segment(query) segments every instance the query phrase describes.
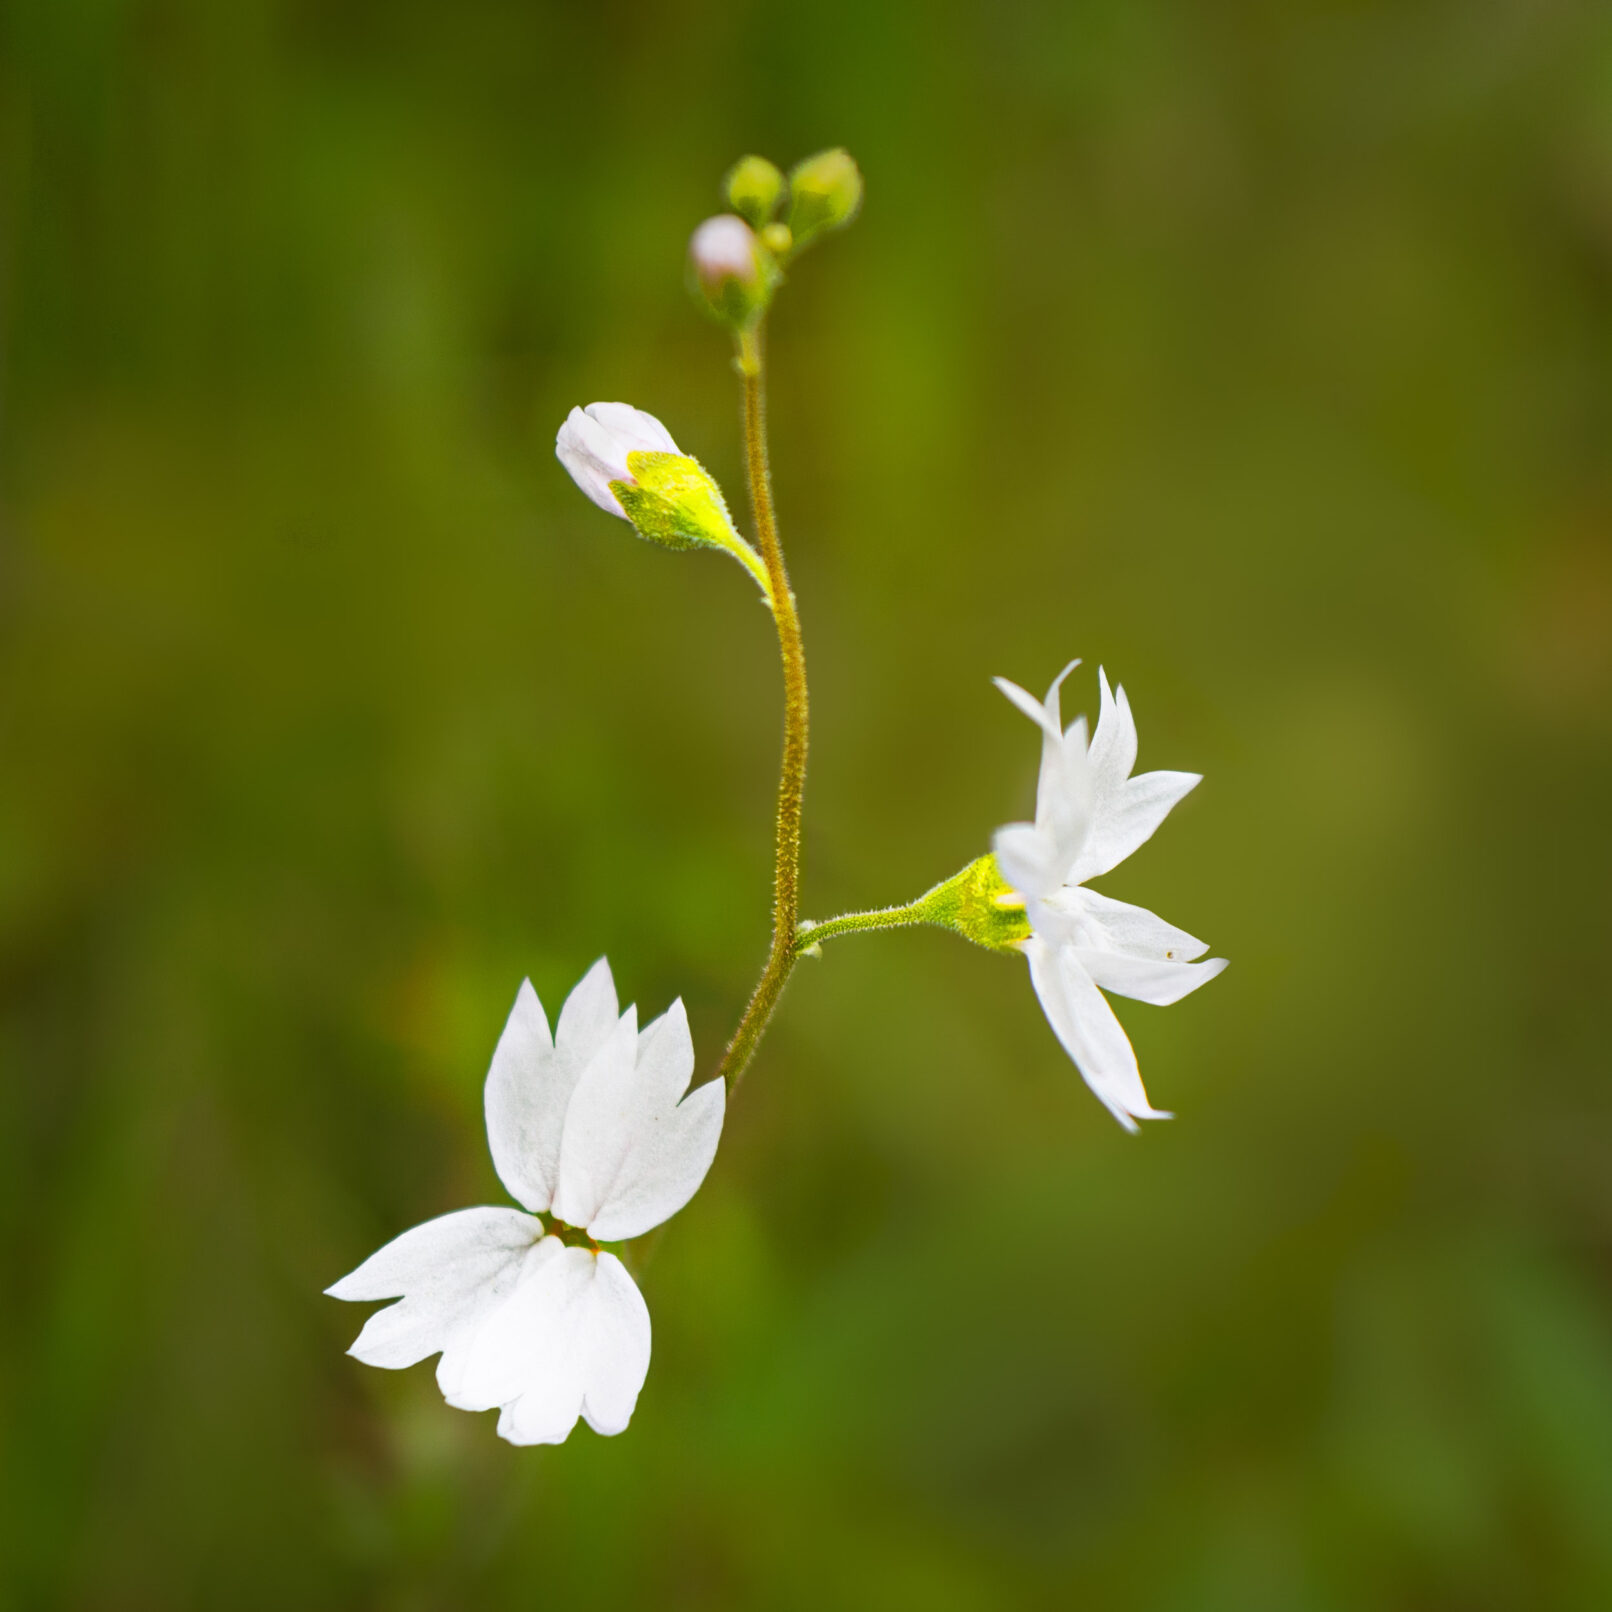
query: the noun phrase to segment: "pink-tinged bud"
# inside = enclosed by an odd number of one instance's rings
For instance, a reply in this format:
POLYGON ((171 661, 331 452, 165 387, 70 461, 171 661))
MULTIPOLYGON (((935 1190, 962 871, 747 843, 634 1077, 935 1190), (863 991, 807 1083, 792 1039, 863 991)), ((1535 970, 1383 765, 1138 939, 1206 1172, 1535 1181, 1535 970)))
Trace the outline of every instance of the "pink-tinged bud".
POLYGON ((600 508, 624 519, 630 518, 611 487, 611 482, 632 484, 635 480, 627 460, 632 452, 681 453, 660 420, 627 404, 605 401, 573 409, 556 436, 556 455, 580 488, 600 508))
POLYGON ((695 230, 689 245, 690 288, 719 320, 739 329, 753 324, 766 307, 777 277, 777 268, 749 225, 736 215, 724 214, 707 219, 695 230))

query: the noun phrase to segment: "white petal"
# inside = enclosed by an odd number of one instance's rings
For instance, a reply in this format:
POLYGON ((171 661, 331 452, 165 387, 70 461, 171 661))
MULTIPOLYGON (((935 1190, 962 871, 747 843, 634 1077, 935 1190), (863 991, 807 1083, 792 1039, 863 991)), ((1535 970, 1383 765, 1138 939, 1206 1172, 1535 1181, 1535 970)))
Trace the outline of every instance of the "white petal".
POLYGON ((1082 663, 1077 657, 1070 661, 1053 680, 1043 703, 1046 714, 1052 726, 1057 727, 1061 724, 1060 701, 1061 686, 1071 672, 1082 663))
POLYGON ((545 1316, 559 1306, 565 1292, 566 1256, 583 1250, 568 1249, 555 1235, 543 1237, 519 1273, 517 1282, 501 1296, 501 1302, 485 1311, 478 1326, 462 1339, 450 1372, 443 1374, 442 1388, 449 1402, 461 1408, 480 1411, 506 1404, 526 1390, 535 1369, 531 1338, 545 1316))
POLYGON ((1040 887, 1050 889, 1076 860, 1088 832, 1092 795, 1092 777, 1088 762, 1084 718, 1071 725, 1066 735, 1060 723, 1060 684, 1080 662, 1072 660, 1051 683, 1045 701, 1037 701, 1025 689, 1005 678, 994 678, 995 684, 1011 702, 1042 729, 1043 745, 1037 792, 1036 827, 1048 839, 1046 852, 1035 854, 1027 841, 1022 846, 1021 872, 1030 879, 1032 864, 1040 868, 1040 887))
POLYGON ((1157 1005, 1171 1005, 1216 977, 1227 965, 1225 958, 1198 963, 1160 961, 1102 949, 1075 947, 1072 954, 1100 989, 1157 1005))
POLYGON ((534 1242, 514 1269, 501 1274, 496 1285, 487 1295, 487 1300, 455 1330, 442 1350, 436 1373, 438 1385, 447 1403, 456 1407, 480 1411, 491 1407, 479 1401, 468 1402, 463 1391, 471 1350, 478 1336, 520 1289, 534 1279, 543 1267, 563 1253, 563 1245, 556 1236, 544 1235, 534 1242))
POLYGON ((1057 850, 1051 836, 1032 823, 1014 823, 997 830, 993 837, 993 851, 1003 875, 1014 890, 1028 897, 1039 897, 1058 887, 1057 850))
POLYGON ((463 1400, 487 1408, 502 1405, 499 1434, 514 1443, 561 1442, 582 1413, 600 1432, 615 1433, 626 1427, 647 1371, 651 1338, 647 1308, 626 1270, 614 1256, 581 1248, 563 1248, 517 1290, 480 1331, 470 1348, 462 1389, 463 1400))
POLYGON ((714 1081, 679 1103, 694 1073, 694 1051, 681 999, 635 1043, 619 1040, 593 1061, 578 1084, 567 1114, 554 1212, 568 1224, 586 1227, 597 1240, 616 1241, 638 1236, 671 1216, 693 1196, 708 1170, 718 1145, 725 1107, 725 1087, 714 1081))
POLYGON ((680 454, 680 450, 664 425, 651 414, 621 402, 599 402, 588 405, 585 412, 610 432, 626 452, 645 451, 680 454))
POLYGON ((1077 920, 1080 943, 1163 962, 1193 962, 1209 949, 1206 943, 1139 906, 1119 901, 1088 888, 1072 888, 1051 899, 1050 904, 1077 920))
POLYGON ((1127 1129, 1136 1131, 1136 1118, 1169 1118, 1168 1114, 1153 1109, 1148 1101, 1130 1043, 1111 1008, 1068 947, 1054 947, 1036 935, 1024 945, 1033 984, 1050 1024, 1091 1089, 1127 1129))
POLYGON ((513 1196, 534 1212, 549 1210, 557 1183, 560 1148, 566 1110, 576 1084, 588 1062, 609 1037, 617 1024, 617 999, 607 960, 601 957, 575 987, 563 1007, 552 1045, 542 1005, 528 982, 524 982, 493 1057, 484 1096, 490 1148, 501 1180, 513 1196))
POLYGON ((648 1310, 640 1292, 622 1261, 605 1251, 597 1256, 591 1311, 588 1320, 588 1369, 581 1413, 595 1432, 609 1437, 626 1429, 647 1374, 651 1351, 651 1325, 648 1310))
POLYGON ((371 1316, 349 1352, 367 1363, 395 1370, 449 1347, 460 1330, 473 1325, 513 1286, 527 1252, 542 1235, 541 1222, 517 1210, 485 1207, 447 1214, 403 1233, 325 1291, 332 1297, 352 1301, 400 1297, 403 1301, 371 1316))
MULTIPOLYGON (((1085 718, 1078 718, 1065 734, 1055 739, 1049 734, 1044 737, 1042 761, 1038 785, 1036 823, 1050 837, 1055 849, 1055 871, 1060 882, 1083 848, 1092 824, 1094 792, 1093 778, 1087 755, 1085 718)), ((1051 698, 1056 705, 1056 693, 1051 698)))
POLYGON ((562 1008, 556 1032, 556 1047, 579 1060, 578 1073, 609 1040, 617 1025, 619 1012, 617 995, 607 959, 601 956, 573 990, 562 1008))
POLYGON ((1151 837, 1170 811, 1200 781, 1202 775, 1158 770, 1129 779, 1115 796, 1098 799, 1087 837, 1067 876, 1070 883, 1082 883, 1116 867, 1151 837))
POLYGON ((543 1007, 529 980, 523 981, 492 1060, 484 1091, 484 1108, 491 1154, 499 1177, 511 1195, 535 1213, 549 1209, 566 1103, 581 1067, 572 1058, 556 1053, 543 1007))
POLYGON ((1029 692, 1007 678, 998 676, 993 679, 995 686, 1024 714, 1054 738, 1061 738, 1061 732, 1055 716, 1049 714, 1044 704, 1033 697, 1029 692))
POLYGON ((556 436, 556 455, 582 491, 597 505, 608 513, 627 519, 626 514, 610 488, 610 481, 633 480, 626 464, 626 450, 607 429, 579 408, 574 407, 556 436))
POLYGON ((1111 690, 1104 668, 1099 667, 1101 705, 1098 723, 1091 740, 1090 755, 1096 796, 1099 802, 1115 795, 1130 775, 1136 761, 1138 741, 1134 718, 1124 689, 1111 690))

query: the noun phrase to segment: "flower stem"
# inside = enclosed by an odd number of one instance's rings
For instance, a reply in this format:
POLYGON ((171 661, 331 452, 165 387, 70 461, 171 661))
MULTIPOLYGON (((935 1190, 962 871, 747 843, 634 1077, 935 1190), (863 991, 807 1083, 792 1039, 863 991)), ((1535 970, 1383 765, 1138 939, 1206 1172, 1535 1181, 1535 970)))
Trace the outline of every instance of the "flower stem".
POLYGON ((764 1033, 796 961, 802 804, 805 784, 808 732, 808 706, 805 662, 798 616, 778 535, 771 490, 765 430, 764 371, 760 323, 739 333, 737 366, 743 381, 743 419, 748 483, 757 536, 768 578, 781 655, 785 702, 784 742, 777 801, 772 939, 765 967, 718 1069, 730 1092, 742 1077, 764 1033))
POLYGON ((924 898, 902 906, 845 914, 817 923, 802 921, 797 927, 796 954, 805 955, 822 941, 853 933, 873 932, 933 923, 924 898))
POLYGON ((797 956, 812 954, 822 941, 843 935, 926 925, 947 929, 988 950, 1014 954, 1031 933, 1023 898, 1007 885, 993 855, 987 853, 906 905, 840 915, 819 923, 798 921, 795 948, 797 956))

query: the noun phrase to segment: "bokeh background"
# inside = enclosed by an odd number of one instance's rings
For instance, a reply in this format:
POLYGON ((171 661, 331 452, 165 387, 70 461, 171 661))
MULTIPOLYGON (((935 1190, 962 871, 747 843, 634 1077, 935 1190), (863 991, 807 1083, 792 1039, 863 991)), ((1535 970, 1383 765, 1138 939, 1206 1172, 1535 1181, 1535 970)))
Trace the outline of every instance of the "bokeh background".
POLYGON ((17 1608, 1087 1607, 1172 1612, 1612 1606, 1612 1092, 1607 1051, 1612 723, 1612 12, 1564 0, 866 5, 13 0, 0 11, 0 430, 0 1393, 0 1600, 17 1608), (480 1082, 520 978, 554 1005, 601 951, 646 1013, 683 994, 709 1070, 764 952, 778 711, 775 649, 747 582, 717 558, 655 551, 585 503, 552 460, 552 432, 573 403, 620 397, 657 412, 742 504, 735 387, 721 335, 685 297, 682 246, 741 151, 790 160, 843 141, 868 176, 863 218, 799 264, 774 319, 774 467, 814 676, 806 912, 903 900, 973 857, 1033 798, 1035 736, 989 687, 994 672, 1040 687, 1074 653, 1078 710, 1102 661, 1133 693, 1146 765, 1201 769, 1208 781, 1105 887, 1208 937, 1233 968, 1176 1009, 1121 1004, 1154 1099, 1180 1117, 1128 1138, 1090 1097, 1052 1039, 1020 967, 937 933, 843 941, 794 982, 707 1181, 647 1275, 656 1357, 630 1433, 522 1452, 439 1400, 429 1368, 382 1374, 343 1356, 364 1313, 319 1291, 392 1234, 451 1207, 502 1200, 480 1128, 480 1082))

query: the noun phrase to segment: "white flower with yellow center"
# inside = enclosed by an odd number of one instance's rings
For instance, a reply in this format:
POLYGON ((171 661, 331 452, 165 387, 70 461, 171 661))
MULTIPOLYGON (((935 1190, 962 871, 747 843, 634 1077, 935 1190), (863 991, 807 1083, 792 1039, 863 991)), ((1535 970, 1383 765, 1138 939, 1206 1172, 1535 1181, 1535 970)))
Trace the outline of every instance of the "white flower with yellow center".
POLYGON ((1149 839, 1175 804, 1201 780, 1198 774, 1160 771, 1131 776, 1137 753, 1137 731, 1123 687, 1114 692, 1100 669, 1101 705, 1098 724, 1088 743, 1085 718, 1062 727, 1059 688, 1078 660, 1060 672, 1042 702, 1006 679, 995 679, 1000 690, 1043 731, 1043 751, 1034 823, 1014 823, 998 831, 992 845, 1002 876, 1023 901, 1032 934, 1019 945, 1028 958, 1032 982, 1049 1022, 1089 1086, 1126 1128, 1135 1132, 1139 1118, 1169 1118, 1149 1104, 1131 1044, 1102 991, 1161 1005, 1175 1003, 1226 968, 1223 958, 1197 962, 1208 946, 1150 912, 1085 888, 1086 881, 1110 871, 1149 839))
POLYGON ((473 1411, 501 1408, 497 1433, 515 1444, 561 1443, 580 1416, 601 1435, 625 1430, 646 1376, 651 1350, 650 1320, 642 1296, 621 1260, 597 1244, 635 1238, 667 1219, 692 1198, 714 1158, 724 1117, 725 1087, 717 1080, 687 1095, 695 1056, 681 1000, 640 1033, 633 1006, 620 1015, 608 963, 601 958, 567 998, 554 1035, 530 981, 523 983, 493 1058, 485 1089, 485 1114, 493 1162, 506 1189, 527 1211, 482 1206, 444 1215, 400 1235, 326 1291, 341 1300, 401 1299, 370 1317, 349 1352, 366 1364, 401 1369, 440 1352, 437 1380, 449 1404, 473 1411))

